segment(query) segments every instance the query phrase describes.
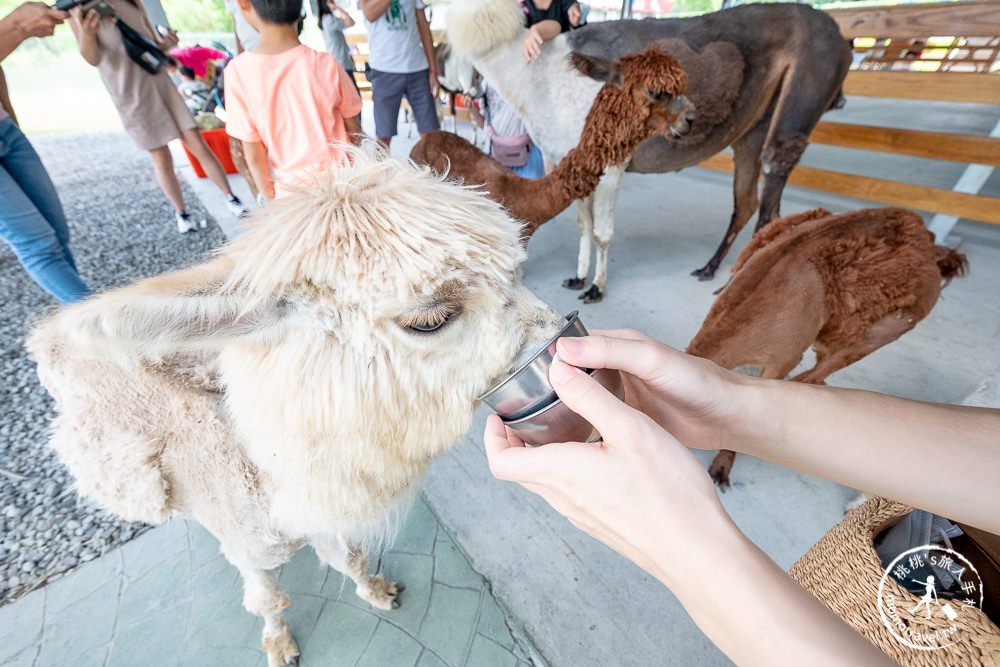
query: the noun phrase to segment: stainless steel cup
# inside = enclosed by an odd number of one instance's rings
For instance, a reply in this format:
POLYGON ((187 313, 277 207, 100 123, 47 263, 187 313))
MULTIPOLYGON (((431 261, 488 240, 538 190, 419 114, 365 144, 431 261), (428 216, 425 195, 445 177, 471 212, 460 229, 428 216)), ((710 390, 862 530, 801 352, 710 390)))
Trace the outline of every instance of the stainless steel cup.
MULTIPOLYGON (((590 423, 567 407, 559 398, 532 414, 515 420, 504 420, 504 424, 515 432, 526 444, 541 445, 556 442, 592 442, 601 437, 590 423)), ((591 376, 620 400, 624 397, 624 389, 620 373, 613 369, 597 369, 589 372, 591 376)))
POLYGON ((573 311, 566 316, 567 323, 560 331, 541 347, 537 353, 509 376, 478 398, 491 406, 502 419, 512 421, 526 417, 548 406, 558 399, 548 380, 548 368, 556 358, 556 342, 561 337, 582 337, 588 334, 578 317, 578 311, 573 311))

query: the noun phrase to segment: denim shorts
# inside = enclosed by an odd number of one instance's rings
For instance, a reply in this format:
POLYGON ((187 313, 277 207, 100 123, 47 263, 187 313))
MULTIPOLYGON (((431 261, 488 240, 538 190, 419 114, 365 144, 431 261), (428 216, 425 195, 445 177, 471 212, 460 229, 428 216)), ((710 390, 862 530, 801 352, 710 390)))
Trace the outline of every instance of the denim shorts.
POLYGON ((397 123, 401 99, 405 96, 413 112, 419 132, 425 133, 439 129, 437 113, 429 82, 429 69, 411 73, 391 73, 370 69, 368 74, 372 87, 372 94, 377 137, 391 137, 397 135, 397 123))

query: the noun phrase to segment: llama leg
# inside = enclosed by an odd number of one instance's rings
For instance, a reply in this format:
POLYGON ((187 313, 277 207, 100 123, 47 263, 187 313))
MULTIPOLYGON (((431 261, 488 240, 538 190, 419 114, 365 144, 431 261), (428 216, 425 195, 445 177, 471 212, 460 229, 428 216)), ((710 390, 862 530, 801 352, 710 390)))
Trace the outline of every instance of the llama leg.
POLYGON ((726 234, 716 251, 705 266, 692 272, 700 280, 709 280, 713 278, 716 271, 738 235, 757 208, 758 202, 758 182, 761 165, 761 153, 769 125, 769 117, 766 118, 733 144, 734 168, 734 180, 733 184, 734 208, 726 234))
POLYGON ((780 215, 780 201, 788 176, 801 157, 808 143, 808 138, 822 115, 840 94, 840 83, 849 65, 849 61, 832 64, 821 72, 816 68, 798 68, 793 64, 785 74, 771 118, 771 130, 767 139, 763 155, 765 176, 759 215, 755 229, 759 230, 769 222, 780 215))
POLYGON ((729 474, 733 465, 735 456, 735 452, 730 450, 720 450, 714 458, 709 467, 708 472, 715 484, 722 490, 727 489, 730 485, 729 474))
POLYGON ((562 286, 569 289, 578 290, 584 287, 586 278, 589 272, 591 249, 591 242, 593 231, 593 195, 577 201, 577 217, 580 234, 580 242, 576 277, 564 280, 562 286))
POLYGON ((829 375, 859 360, 879 348, 893 341, 914 327, 920 318, 907 311, 895 311, 872 324, 862 336, 858 337, 850 344, 843 345, 833 344, 828 340, 817 340, 814 346, 817 356, 817 363, 813 368, 798 375, 792 380, 805 383, 822 384, 829 375))
POLYGON ((359 597, 381 610, 390 610, 400 607, 396 597, 404 588, 379 576, 368 575, 368 557, 358 548, 347 544, 341 536, 313 540, 312 544, 319 558, 330 566, 352 579, 356 585, 356 592, 359 597))
POLYGON ((264 627, 262 633, 262 648, 268 658, 268 667, 279 667, 298 664, 299 649, 291 635, 287 621, 283 618, 281 611, 289 605, 289 599, 279 586, 277 578, 272 571, 237 565, 243 577, 244 583, 244 607, 251 613, 261 616, 264 620, 264 627))
POLYGON ((769 142, 764 154, 764 183, 760 210, 755 228, 756 232, 772 220, 780 216, 780 200, 789 175, 801 157, 808 144, 808 134, 796 133, 786 137, 773 137, 769 142))
POLYGON ((586 303, 595 303, 601 301, 607 280, 608 249, 614 233, 614 218, 619 184, 624 172, 623 167, 607 167, 605 173, 591 198, 593 205, 593 236, 596 247, 595 279, 593 285, 579 297, 586 303))

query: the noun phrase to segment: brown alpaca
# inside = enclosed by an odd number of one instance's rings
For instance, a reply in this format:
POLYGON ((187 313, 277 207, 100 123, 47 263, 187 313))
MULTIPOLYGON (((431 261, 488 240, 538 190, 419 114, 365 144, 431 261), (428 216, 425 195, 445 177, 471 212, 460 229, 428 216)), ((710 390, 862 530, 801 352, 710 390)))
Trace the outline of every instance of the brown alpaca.
MULTIPOLYGON (((916 213, 898 208, 880 208, 835 215, 820 209, 775 220, 758 232, 736 260, 731 279, 712 306, 702 326, 686 350, 691 354, 710 359, 726 368, 753 367, 763 378, 783 378, 798 365, 804 352, 812 345, 816 353, 816 365, 791 380, 822 385, 827 377, 906 333, 928 314, 948 280, 966 273, 966 257, 948 248, 934 245, 934 238, 916 213)), ((708 468, 713 480, 722 487, 727 486, 735 452, 722 449, 708 468)))
POLYGON ((654 134, 680 137, 687 133, 695 117, 695 110, 682 93, 687 83, 686 74, 674 57, 654 46, 639 54, 626 56, 615 62, 573 53, 570 58, 573 66, 586 76, 605 82, 591 106, 578 146, 568 153, 550 175, 540 179, 524 179, 458 135, 441 131, 432 132, 420 140, 409 153, 412 160, 468 184, 483 185, 485 194, 505 207, 511 216, 525 223, 522 239, 526 241, 538 227, 564 210, 575 200, 589 195, 597 186, 606 166, 623 164, 641 141, 654 134))

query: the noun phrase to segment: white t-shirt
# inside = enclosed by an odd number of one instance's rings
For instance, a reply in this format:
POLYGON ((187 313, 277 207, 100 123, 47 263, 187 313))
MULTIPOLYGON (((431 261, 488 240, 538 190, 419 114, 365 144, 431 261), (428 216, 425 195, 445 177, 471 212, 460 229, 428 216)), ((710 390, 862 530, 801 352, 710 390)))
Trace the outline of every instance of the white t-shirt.
POLYGON ((385 13, 374 22, 364 19, 369 45, 369 63, 372 69, 384 72, 397 73, 410 73, 424 70, 429 67, 423 48, 416 20, 416 11, 425 9, 424 0, 392 0, 385 13))
POLYGON ((260 34, 247 22, 239 8, 236 0, 224 0, 226 8, 233 16, 236 35, 244 51, 249 51, 256 47, 260 40, 260 34))

